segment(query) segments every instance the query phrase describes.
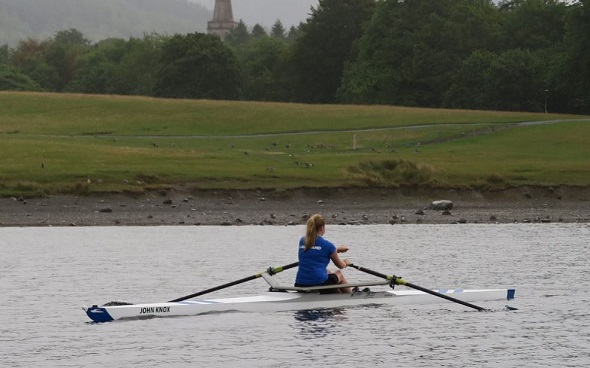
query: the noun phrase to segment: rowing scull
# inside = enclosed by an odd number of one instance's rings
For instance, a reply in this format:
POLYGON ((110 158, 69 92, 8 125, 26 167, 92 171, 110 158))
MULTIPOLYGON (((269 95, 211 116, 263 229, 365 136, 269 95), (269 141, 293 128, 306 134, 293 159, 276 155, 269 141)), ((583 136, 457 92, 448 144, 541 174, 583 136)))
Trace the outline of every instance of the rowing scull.
MULTIPOLYGON (((264 295, 227 298, 217 298, 198 299, 158 303, 105 306, 94 305, 90 307, 83 307, 89 318, 96 322, 105 322, 123 319, 137 319, 157 317, 182 316, 196 315, 208 313, 233 311, 250 312, 264 312, 319 309, 371 305, 399 305, 440 303, 443 299, 418 290, 398 290, 372 291, 366 286, 384 285, 389 281, 369 282, 345 285, 355 287, 353 294, 320 294, 319 290, 331 287, 301 288, 276 285, 269 273, 263 273, 262 277, 272 286, 264 295)), ((451 289, 449 290, 434 290, 438 293, 466 302, 492 300, 509 300, 514 298, 516 289, 451 289)))

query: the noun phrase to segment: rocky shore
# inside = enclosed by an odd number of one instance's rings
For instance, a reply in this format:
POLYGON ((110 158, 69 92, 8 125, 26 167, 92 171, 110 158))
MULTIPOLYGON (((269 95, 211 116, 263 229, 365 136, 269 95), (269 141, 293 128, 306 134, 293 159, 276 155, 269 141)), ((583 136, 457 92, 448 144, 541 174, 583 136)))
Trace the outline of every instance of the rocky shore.
POLYGON ((590 223, 590 187, 522 187, 500 191, 452 190, 374 189, 356 188, 322 189, 223 191, 186 191, 179 189, 152 192, 138 195, 113 194, 97 196, 81 196, 57 195, 44 198, 33 198, 13 197, 0 199, 0 226, 6 227, 23 226, 110 226, 207 225, 296 225, 305 223, 309 214, 322 213, 331 224, 392 224, 531 223, 590 223), (431 203, 438 200, 452 201, 452 208, 446 211, 431 209, 431 203))

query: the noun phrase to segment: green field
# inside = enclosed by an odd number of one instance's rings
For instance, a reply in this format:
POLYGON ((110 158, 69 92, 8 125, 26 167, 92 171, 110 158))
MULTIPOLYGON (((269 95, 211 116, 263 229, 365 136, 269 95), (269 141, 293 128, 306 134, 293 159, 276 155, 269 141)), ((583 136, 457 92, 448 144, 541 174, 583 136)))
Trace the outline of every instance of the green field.
POLYGON ((501 188, 514 185, 590 185, 590 117, 552 114, 431 109, 384 106, 316 105, 250 102, 175 100, 133 97, 0 92, 0 195, 40 195, 57 193, 136 192, 172 186, 183 186, 187 189, 232 189, 364 186, 396 187, 405 185, 448 188, 501 188), (552 124, 518 125, 530 121, 560 121, 552 124))

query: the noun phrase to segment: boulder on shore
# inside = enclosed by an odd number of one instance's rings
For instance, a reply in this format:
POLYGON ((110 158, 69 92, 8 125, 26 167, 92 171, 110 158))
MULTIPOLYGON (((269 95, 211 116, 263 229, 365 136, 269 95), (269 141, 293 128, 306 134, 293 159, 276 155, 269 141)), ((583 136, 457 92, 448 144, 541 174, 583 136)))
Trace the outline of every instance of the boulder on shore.
POLYGON ((453 207, 453 203, 449 200, 436 200, 438 201, 433 201, 429 207, 429 209, 434 210, 440 211, 451 210, 453 207))

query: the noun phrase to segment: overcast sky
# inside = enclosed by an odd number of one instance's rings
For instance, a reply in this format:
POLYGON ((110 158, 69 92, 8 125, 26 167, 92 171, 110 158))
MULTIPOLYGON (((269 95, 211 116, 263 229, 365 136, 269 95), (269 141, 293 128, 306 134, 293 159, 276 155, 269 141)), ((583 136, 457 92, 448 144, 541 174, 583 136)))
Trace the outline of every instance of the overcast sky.
MULTIPOLYGON (((277 19, 280 19, 286 29, 293 25, 297 25, 307 19, 309 15, 311 6, 316 7, 319 0, 232 0, 233 15, 235 21, 243 20, 248 26, 252 26, 258 23, 266 28, 270 28, 274 24, 277 19)), ((215 0, 190 0, 201 4, 207 8, 213 10, 215 2, 215 0)))

